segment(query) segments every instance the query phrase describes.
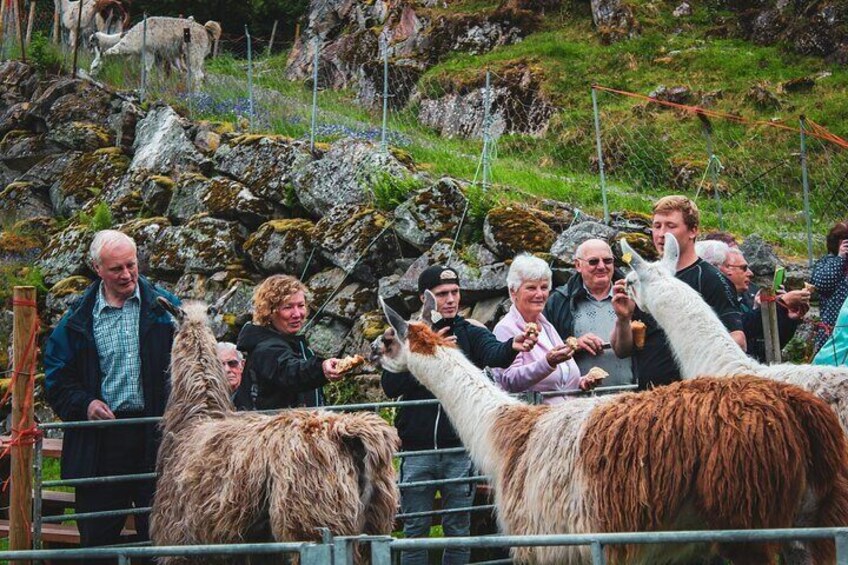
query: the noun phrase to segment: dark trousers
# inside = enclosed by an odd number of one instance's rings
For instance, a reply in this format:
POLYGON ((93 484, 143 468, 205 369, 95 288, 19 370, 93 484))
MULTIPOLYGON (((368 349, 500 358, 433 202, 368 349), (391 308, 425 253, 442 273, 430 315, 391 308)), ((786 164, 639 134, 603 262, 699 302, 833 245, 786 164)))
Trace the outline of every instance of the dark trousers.
MULTIPOLYGON (((103 476, 144 473, 148 471, 145 465, 145 427, 140 425, 106 427, 100 430, 98 451, 97 476, 103 476)), ((151 505, 156 482, 149 480, 100 484, 76 487, 76 508, 79 513, 124 509, 135 507, 147 507, 151 505)), ((134 539, 122 539, 120 535, 127 519, 126 515, 78 520, 82 548, 149 540, 148 514, 135 514, 134 518, 137 535, 134 539)), ((114 563, 117 560, 85 560, 86 565, 114 563)), ((130 415, 118 415, 119 419, 130 415)))

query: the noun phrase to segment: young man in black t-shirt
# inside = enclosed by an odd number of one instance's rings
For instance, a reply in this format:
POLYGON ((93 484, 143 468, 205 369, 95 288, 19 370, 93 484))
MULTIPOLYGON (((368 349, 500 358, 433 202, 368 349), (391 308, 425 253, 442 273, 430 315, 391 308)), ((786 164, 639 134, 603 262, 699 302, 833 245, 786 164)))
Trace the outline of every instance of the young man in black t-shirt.
MULTIPOLYGON (((660 199, 653 207, 652 238, 658 252, 663 253, 665 233, 671 233, 677 241, 680 249, 676 277, 695 289, 713 309, 739 346, 745 351, 746 346, 740 310, 731 290, 717 269, 696 256, 694 244, 699 228, 699 211, 694 202, 684 196, 672 195, 660 199)), ((611 341, 616 354, 622 357, 634 355, 639 388, 644 390, 653 386, 664 385, 680 380, 680 372, 667 342, 665 334, 652 316, 639 310, 624 292, 624 280, 615 284, 613 303, 617 318, 611 341), (631 319, 643 321, 647 326, 645 346, 641 349, 633 348, 630 324, 631 319)))

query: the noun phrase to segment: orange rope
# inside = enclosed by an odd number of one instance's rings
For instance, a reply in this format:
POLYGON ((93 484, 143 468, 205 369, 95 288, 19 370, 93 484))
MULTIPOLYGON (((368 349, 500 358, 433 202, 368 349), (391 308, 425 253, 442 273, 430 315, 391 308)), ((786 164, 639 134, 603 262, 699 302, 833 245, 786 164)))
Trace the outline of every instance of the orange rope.
MULTIPOLYGON (((800 128, 792 127, 780 122, 756 120, 749 120, 739 115, 720 112, 703 108, 699 106, 693 106, 660 100, 645 95, 606 87, 599 85, 592 85, 592 89, 608 92, 642 100, 651 103, 678 109, 696 115, 701 115, 747 125, 763 126, 801 134, 800 128)), ((806 131, 805 134, 830 142, 843 148, 848 148, 848 141, 830 132, 826 128, 808 119, 807 122, 811 127, 810 131, 806 131)))

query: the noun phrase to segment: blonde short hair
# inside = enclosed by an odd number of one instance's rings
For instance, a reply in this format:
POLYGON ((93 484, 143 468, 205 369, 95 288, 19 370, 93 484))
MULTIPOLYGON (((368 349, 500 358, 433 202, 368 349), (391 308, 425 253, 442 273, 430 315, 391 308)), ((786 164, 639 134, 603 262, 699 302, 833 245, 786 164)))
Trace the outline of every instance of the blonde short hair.
POLYGON ((307 289, 304 284, 297 279, 289 275, 278 274, 268 277, 257 286, 253 294, 253 324, 264 326, 270 326, 273 313, 276 309, 297 292, 303 292, 307 295, 307 289))
POLYGON ((689 229, 694 229, 700 226, 700 213, 698 208, 694 201, 683 195, 670 195, 662 198, 655 203, 653 207, 653 214, 666 214, 679 210, 682 214, 684 222, 689 229))

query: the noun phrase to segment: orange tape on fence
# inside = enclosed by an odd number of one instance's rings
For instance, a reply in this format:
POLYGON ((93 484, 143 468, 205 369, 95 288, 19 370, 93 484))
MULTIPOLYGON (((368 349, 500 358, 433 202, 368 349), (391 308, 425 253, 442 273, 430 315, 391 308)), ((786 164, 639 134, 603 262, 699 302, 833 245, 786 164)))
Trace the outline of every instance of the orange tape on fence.
MULTIPOLYGON (((638 99, 655 104, 673 108, 697 115, 701 115, 747 125, 768 127, 801 134, 800 128, 790 126, 780 122, 756 120, 749 120, 739 115, 715 111, 698 106, 693 106, 660 100, 641 94, 606 87, 599 85, 592 85, 593 89, 638 99)), ((824 140, 843 148, 848 148, 848 141, 830 132, 826 128, 805 117, 806 122, 811 126, 809 130, 805 131, 806 135, 824 140)))

